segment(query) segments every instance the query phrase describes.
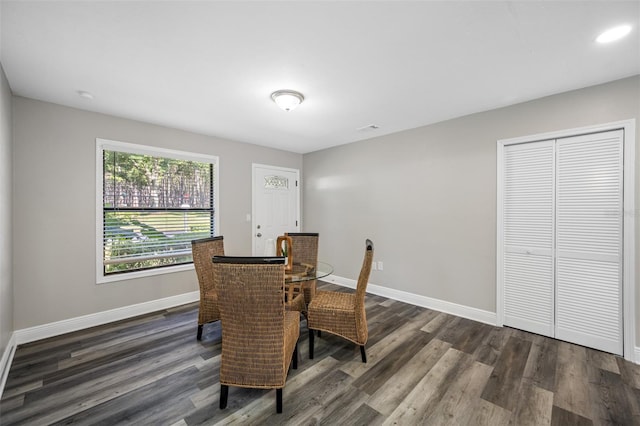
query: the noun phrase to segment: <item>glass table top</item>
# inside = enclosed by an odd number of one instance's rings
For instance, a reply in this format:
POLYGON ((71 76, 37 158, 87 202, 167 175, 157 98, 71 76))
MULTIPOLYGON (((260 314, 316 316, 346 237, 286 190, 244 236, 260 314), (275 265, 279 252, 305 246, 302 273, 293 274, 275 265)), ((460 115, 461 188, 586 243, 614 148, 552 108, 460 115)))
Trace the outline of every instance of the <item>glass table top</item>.
POLYGON ((323 278, 333 273, 333 267, 329 264, 325 262, 318 262, 315 268, 312 265, 304 263, 298 263, 294 262, 292 270, 285 272, 285 280, 287 283, 300 282, 323 278))

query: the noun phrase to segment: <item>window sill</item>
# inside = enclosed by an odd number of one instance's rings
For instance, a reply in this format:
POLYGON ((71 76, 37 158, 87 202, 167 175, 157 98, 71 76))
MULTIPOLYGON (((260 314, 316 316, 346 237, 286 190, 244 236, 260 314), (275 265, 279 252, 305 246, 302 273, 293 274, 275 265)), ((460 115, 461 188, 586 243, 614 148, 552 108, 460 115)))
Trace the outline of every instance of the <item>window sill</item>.
POLYGON ((103 284, 113 282, 123 281, 147 277, 159 275, 162 275, 195 269, 192 263, 191 264, 179 265, 168 267, 149 270, 115 274, 106 276, 101 275, 97 276, 97 284, 103 284))

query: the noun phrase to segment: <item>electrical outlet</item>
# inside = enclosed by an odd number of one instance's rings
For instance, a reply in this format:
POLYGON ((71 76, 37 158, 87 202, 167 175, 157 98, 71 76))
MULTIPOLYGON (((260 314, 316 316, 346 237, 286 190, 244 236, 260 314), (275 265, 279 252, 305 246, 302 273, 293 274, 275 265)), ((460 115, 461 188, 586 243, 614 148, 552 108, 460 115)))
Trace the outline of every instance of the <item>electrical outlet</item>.
POLYGON ((377 266, 375 261, 372 261, 372 270, 376 270, 377 269, 376 266, 377 266))
POLYGON ((377 270, 382 271, 383 269, 383 263, 382 261, 378 261, 377 264, 377 270))

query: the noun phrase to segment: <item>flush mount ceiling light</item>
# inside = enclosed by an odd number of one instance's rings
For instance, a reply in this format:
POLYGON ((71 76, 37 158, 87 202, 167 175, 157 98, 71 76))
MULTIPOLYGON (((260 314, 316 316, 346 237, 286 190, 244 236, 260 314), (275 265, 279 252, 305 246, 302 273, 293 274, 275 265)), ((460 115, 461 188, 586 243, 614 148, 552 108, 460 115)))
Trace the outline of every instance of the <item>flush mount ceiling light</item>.
POLYGON ((276 104, 282 109, 286 111, 290 111, 294 109, 301 103, 304 101, 304 96, 300 93, 296 91, 290 90, 279 90, 272 93, 271 97, 276 104))
POLYGON ((607 43, 615 41, 620 39, 624 37, 630 33, 631 29, 631 25, 622 25, 610 29, 600 34, 596 39, 597 42, 602 43, 607 43))

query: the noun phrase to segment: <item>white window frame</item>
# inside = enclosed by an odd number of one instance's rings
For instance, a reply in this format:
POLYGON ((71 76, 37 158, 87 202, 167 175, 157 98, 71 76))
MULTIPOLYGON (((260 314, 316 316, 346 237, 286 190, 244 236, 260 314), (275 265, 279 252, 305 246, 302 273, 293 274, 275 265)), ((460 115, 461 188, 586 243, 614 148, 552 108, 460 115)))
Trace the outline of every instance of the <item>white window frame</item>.
POLYGON ((168 149, 111 140, 96 138, 96 280, 98 284, 121 281, 150 276, 161 275, 194 269, 193 263, 152 269, 118 273, 105 276, 103 265, 103 151, 118 151, 143 155, 167 157, 176 159, 212 163, 214 167, 214 195, 213 199, 214 207, 214 229, 217 235, 220 235, 219 220, 220 216, 219 203, 220 199, 219 192, 219 157, 205 154, 168 149))

